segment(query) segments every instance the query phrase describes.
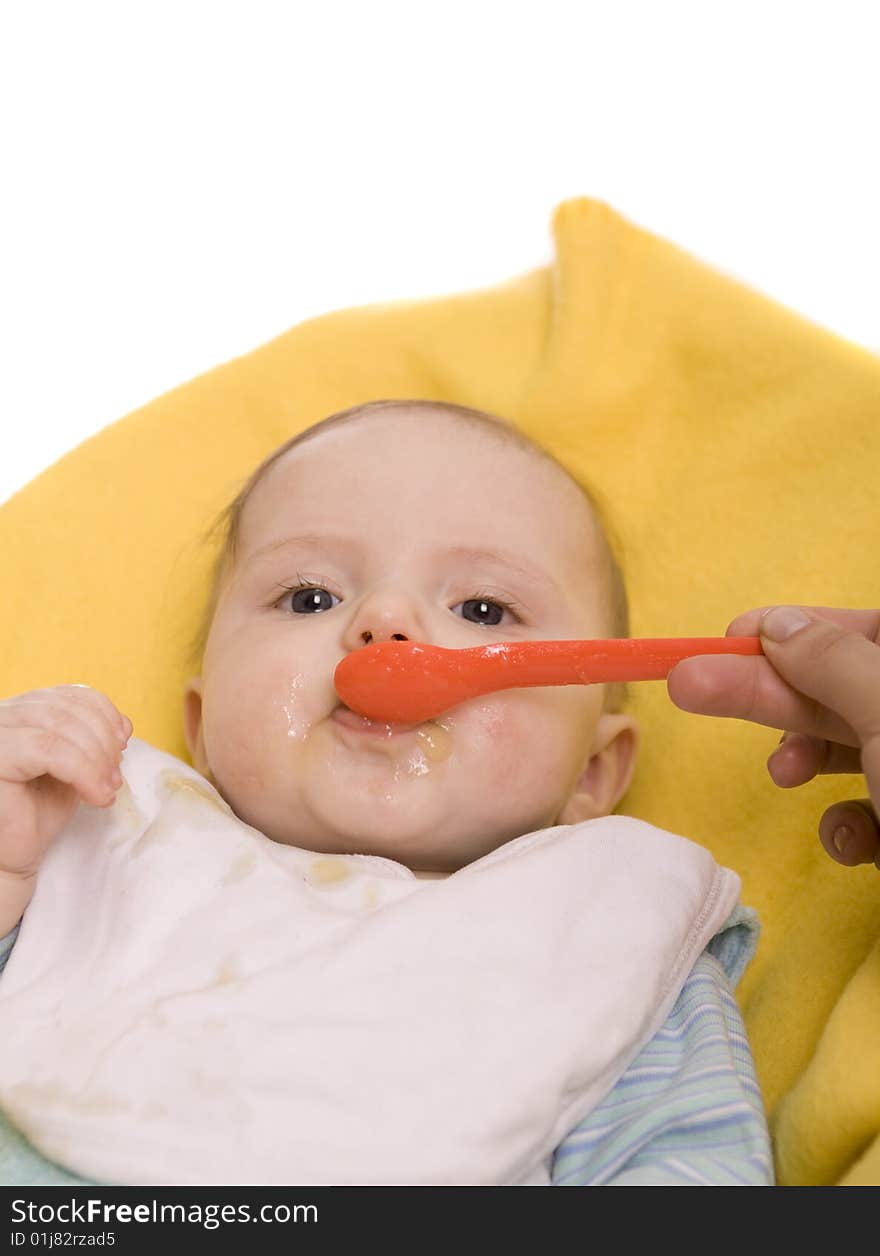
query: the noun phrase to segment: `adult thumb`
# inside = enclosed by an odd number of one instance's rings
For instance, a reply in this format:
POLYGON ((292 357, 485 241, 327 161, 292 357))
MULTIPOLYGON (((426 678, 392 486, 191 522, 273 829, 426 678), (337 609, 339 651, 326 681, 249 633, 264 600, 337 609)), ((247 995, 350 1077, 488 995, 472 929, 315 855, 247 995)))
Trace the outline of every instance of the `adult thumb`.
POLYGON ((769 609, 760 620, 759 630, 765 655, 773 667, 792 688, 813 699, 845 721, 854 732, 860 744, 864 772, 874 778, 875 788, 880 788, 880 647, 863 634, 796 607, 781 606, 769 609))

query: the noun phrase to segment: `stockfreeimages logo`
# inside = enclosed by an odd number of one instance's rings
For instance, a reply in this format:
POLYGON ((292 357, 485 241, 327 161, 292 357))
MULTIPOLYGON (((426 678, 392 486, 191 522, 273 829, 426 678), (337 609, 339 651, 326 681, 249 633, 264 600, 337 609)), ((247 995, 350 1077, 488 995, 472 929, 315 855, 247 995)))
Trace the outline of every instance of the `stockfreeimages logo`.
MULTIPOLYGON (((264 1204, 253 1210, 249 1204, 197 1204, 161 1203, 155 1199, 135 1204, 109 1203, 95 1197, 82 1201, 71 1198, 59 1204, 39 1203, 22 1199, 13 1200, 11 1206, 12 1225, 45 1226, 106 1226, 137 1224, 195 1224, 209 1230, 218 1228, 222 1225, 260 1222, 266 1224, 315 1223, 319 1220, 316 1204, 264 1204)), ((12 1235, 13 1246, 21 1246, 27 1236, 21 1231, 12 1235)))

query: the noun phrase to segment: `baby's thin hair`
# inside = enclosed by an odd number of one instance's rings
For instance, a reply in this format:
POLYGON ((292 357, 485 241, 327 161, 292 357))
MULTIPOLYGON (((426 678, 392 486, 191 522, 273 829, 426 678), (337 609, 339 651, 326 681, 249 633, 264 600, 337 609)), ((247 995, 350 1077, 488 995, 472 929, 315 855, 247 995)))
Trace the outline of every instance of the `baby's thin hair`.
MULTIPOLYGON (((210 572, 209 595, 188 652, 188 661, 193 668, 200 665, 225 579, 237 560, 244 509, 252 493, 274 464, 291 449, 327 430, 378 412, 441 413, 501 439, 545 460, 562 472, 584 497, 595 521, 608 600, 609 636, 626 638, 629 634, 628 599, 623 575, 608 534, 608 525, 593 492, 546 449, 519 430, 514 424, 491 413, 454 403, 422 399, 379 399, 335 412, 295 435, 271 452, 248 476, 235 496, 215 518, 200 539, 203 545, 220 544, 210 572)), ((624 684, 606 685, 605 709, 616 710, 625 704, 627 693, 624 684)))

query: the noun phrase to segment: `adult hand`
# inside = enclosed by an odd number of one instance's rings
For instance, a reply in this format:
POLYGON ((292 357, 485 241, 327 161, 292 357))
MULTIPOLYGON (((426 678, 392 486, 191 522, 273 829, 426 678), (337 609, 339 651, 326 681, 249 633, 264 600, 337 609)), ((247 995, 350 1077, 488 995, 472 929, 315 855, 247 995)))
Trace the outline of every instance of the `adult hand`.
POLYGON ((819 835, 826 852, 838 862, 850 866, 869 862, 880 863, 880 611, 783 606, 750 610, 731 621, 726 636, 760 635, 765 656, 701 656, 682 661, 671 670, 667 682, 670 699, 684 711, 742 719, 786 731, 767 762, 773 781, 783 789, 801 785, 819 774, 864 772, 871 798, 836 803, 826 810, 820 822, 819 835))

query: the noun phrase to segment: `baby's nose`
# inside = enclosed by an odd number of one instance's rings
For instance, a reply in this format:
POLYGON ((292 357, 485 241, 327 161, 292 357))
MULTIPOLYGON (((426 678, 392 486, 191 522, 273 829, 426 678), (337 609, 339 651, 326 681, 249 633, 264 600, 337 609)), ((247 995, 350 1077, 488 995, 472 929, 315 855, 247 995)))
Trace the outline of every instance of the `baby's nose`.
MULTIPOLYGON (((368 645, 372 643, 374 639, 374 634, 369 630, 363 630, 361 635, 364 645, 368 645)), ((396 632, 388 635, 388 639, 395 640, 409 640, 406 634, 396 632)), ((380 640, 382 634, 378 634, 380 640)))
POLYGON ((404 642, 424 638, 424 632, 417 599, 403 588, 384 587, 374 589, 357 605, 343 630, 343 645, 347 652, 390 640, 404 642))

